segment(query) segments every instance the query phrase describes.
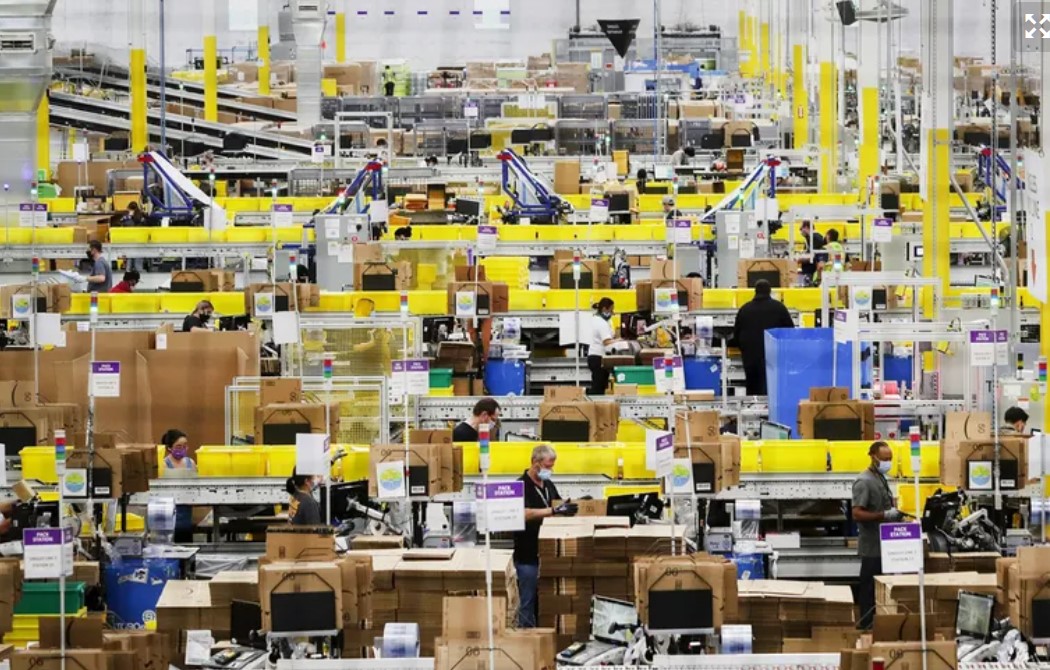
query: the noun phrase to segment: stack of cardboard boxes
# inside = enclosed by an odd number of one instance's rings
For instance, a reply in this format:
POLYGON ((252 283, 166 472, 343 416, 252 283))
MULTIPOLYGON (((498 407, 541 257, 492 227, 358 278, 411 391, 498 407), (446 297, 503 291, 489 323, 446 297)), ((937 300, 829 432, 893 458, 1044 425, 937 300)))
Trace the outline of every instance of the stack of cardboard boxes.
POLYGON ((372 445, 370 453, 369 484, 369 496, 379 496, 379 484, 377 468, 380 464, 394 462, 408 463, 408 496, 430 496, 460 492, 463 487, 463 452, 461 447, 452 443, 452 430, 412 430, 409 436, 409 444, 372 445))
POLYGON ((1018 548, 1016 559, 1001 559, 997 567, 996 593, 1001 615, 1010 617, 1011 621, 1030 639, 1047 639, 1050 635, 1050 547, 1046 546, 1018 548))
MULTIPOLYGON (((457 621, 446 619, 445 597, 449 595, 483 595, 486 590, 484 550, 478 548, 353 551, 346 553, 347 558, 369 561, 371 565, 370 622, 351 633, 344 629, 344 656, 360 657, 376 637, 381 637, 386 623, 416 623, 420 624, 421 650, 422 656, 434 656, 436 639, 453 631, 457 621)), ((493 596, 500 604, 494 616, 502 621, 512 621, 519 605, 517 586, 511 551, 493 551, 491 557, 493 596)), ((478 641, 473 639, 472 646, 478 646, 478 641)))
POLYGON ((235 290, 235 275, 232 271, 216 270, 181 270, 172 272, 171 279, 171 291, 174 293, 231 292, 235 290))
POLYGON ((699 278, 684 278, 685 267, 670 260, 652 259, 650 263, 650 279, 634 282, 638 311, 653 311, 658 305, 656 297, 658 289, 671 289, 677 294, 679 311, 695 311, 703 308, 703 280, 699 278))
POLYGON ((875 440, 874 404, 869 402, 849 400, 849 389, 837 387, 814 387, 810 393, 810 400, 799 402, 798 421, 798 434, 801 439, 856 440, 875 440))
POLYGON ((539 410, 540 439, 549 442, 602 442, 615 441, 619 423, 619 404, 615 402, 596 402, 587 398, 584 389, 576 387, 547 386, 539 410))
MULTIPOLYGON (((482 596, 446 596, 443 601, 443 631, 435 646, 435 670, 490 670, 488 649, 489 645, 486 598, 482 596)), ((513 630, 509 627, 504 614, 507 610, 506 599, 493 597, 492 646, 495 663, 492 670, 519 670, 524 667, 539 670, 554 670, 557 650, 554 631, 550 629, 513 630)))
POLYGON ((998 552, 983 552, 951 553, 931 552, 926 557, 925 561, 926 571, 933 573, 964 572, 970 572, 986 574, 996 573, 997 560, 1001 557, 998 552))
MULTIPOLYGON (((942 574, 931 573, 925 575, 925 603, 928 628, 954 628, 960 590, 991 595, 996 595, 997 578, 995 574, 957 573, 942 574)), ((876 614, 906 614, 920 611, 918 579, 916 575, 889 575, 876 577, 876 614)))
MULTIPOLYGON (((940 471, 941 483, 970 490, 994 490, 993 476, 997 444, 991 434, 991 414, 986 412, 953 412, 946 415, 946 429, 940 452, 940 471)), ((1027 480, 1027 438, 1019 436, 999 437, 998 443, 999 459, 999 488, 1003 490, 1014 490, 1025 487, 1027 480)))
POLYGON ((70 285, 65 283, 55 284, 37 284, 34 294, 33 286, 29 284, 11 284, 0 286, 0 318, 29 318, 21 315, 31 313, 34 309, 39 313, 52 313, 59 314, 69 312, 71 308, 72 294, 70 285), (31 302, 35 294, 36 300, 35 305, 31 302))
POLYGON ((85 444, 85 412, 81 406, 73 403, 38 403, 32 381, 0 381, 0 428, 23 428, 34 433, 35 444, 53 444, 54 430, 61 429, 66 431, 67 444, 76 446, 85 444))
POLYGON ((167 668, 171 660, 165 635, 151 631, 103 631, 104 619, 101 615, 67 619, 66 626, 65 665, 62 660, 61 644, 61 626, 58 618, 42 618, 40 622, 40 636, 39 645, 33 649, 16 651, 10 657, 11 668, 21 670, 59 670, 64 667, 79 670, 130 670, 167 668))
POLYGON ((656 593, 672 591, 710 591, 712 599, 711 623, 716 631, 738 615, 738 586, 736 565, 724 558, 703 553, 690 555, 665 555, 633 558, 632 563, 634 598, 640 621, 647 626, 652 624, 650 608, 662 599, 656 593))
MULTIPOLYGON (((589 637, 591 596, 597 595, 620 600, 634 600, 636 581, 630 566, 635 559, 671 553, 672 536, 682 547, 685 527, 638 525, 631 528, 627 517, 578 516, 573 518, 546 518, 540 530, 539 543, 540 568, 539 597, 539 625, 557 629, 559 649, 575 641, 585 640, 589 637)), ((579 501, 584 505, 591 501, 579 501)))
POLYGON ((796 285, 797 275, 797 265, 790 259, 742 259, 738 261, 738 288, 752 288, 757 279, 767 279, 774 288, 789 288, 796 285), (779 285, 774 285, 773 277, 778 277, 779 285))
POLYGON ((753 628, 755 653, 789 653, 789 649, 797 652, 799 647, 809 643, 812 651, 838 651, 850 638, 853 630, 854 612, 852 595, 848 586, 831 586, 816 582, 795 582, 784 580, 752 580, 739 582, 739 606, 735 617, 728 619, 728 623, 751 624, 753 628))
POLYGON ((692 475, 695 492, 699 494, 715 493, 740 484, 742 449, 740 438, 732 435, 721 435, 719 411, 691 411, 676 417, 674 436, 675 444, 675 458, 689 459, 692 465, 692 475))
POLYGON ((505 313, 509 311, 509 287, 506 283, 488 281, 484 266, 456 266, 455 271, 456 282, 449 282, 447 289, 447 303, 448 313, 454 315, 460 313, 460 303, 464 297, 458 294, 472 294, 475 312, 479 317, 499 313, 505 313))
POLYGON ((320 303, 320 287, 315 284, 280 282, 276 283, 262 283, 252 284, 244 291, 246 312, 253 317, 264 316, 272 316, 273 313, 297 310, 301 311, 308 307, 317 307, 320 303))

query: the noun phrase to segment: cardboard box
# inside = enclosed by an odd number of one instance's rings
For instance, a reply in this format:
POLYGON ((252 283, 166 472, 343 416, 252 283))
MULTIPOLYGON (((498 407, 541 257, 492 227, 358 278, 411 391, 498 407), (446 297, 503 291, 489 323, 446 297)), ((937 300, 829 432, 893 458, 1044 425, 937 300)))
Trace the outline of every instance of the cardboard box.
MULTIPOLYGON (((610 263, 606 260, 581 260, 580 289, 588 289, 603 290, 611 287, 610 263)), ((551 289, 572 289, 576 286, 573 277, 573 260, 556 259, 549 264, 549 281, 551 289)))
POLYGON ((875 439, 874 416, 874 405, 869 402, 852 401, 832 403, 801 401, 799 405, 798 424, 798 433, 801 439, 847 439, 871 441, 875 439))
MULTIPOLYGON (((210 627, 203 625, 206 621, 212 605, 208 581, 172 580, 166 583, 157 604, 158 631, 162 632, 194 630, 210 627)), ((178 640, 173 640, 173 644, 178 644, 178 640)))
POLYGON ((850 393, 850 389, 845 387, 810 387, 809 400, 813 402, 845 402, 849 400, 850 393))
MULTIPOLYGON (((71 649, 101 649, 103 645, 103 636, 104 618, 97 616, 67 618, 66 625, 66 648, 71 649)), ((41 617, 39 625, 39 644, 41 649, 61 649, 61 627, 59 618, 47 617, 41 617)))
POLYGON ((298 378, 274 377, 264 377, 260 383, 260 398, 259 405, 264 406, 278 404, 302 404, 302 380, 298 378))
MULTIPOLYGON (((462 477, 462 462, 457 463, 455 448, 449 444, 422 444, 408 446, 409 488, 409 496, 427 496, 455 492, 456 480, 462 477)), ((370 454, 369 485, 370 496, 378 495, 377 464, 405 460, 405 445, 372 445, 370 454)))
POLYGON ((581 175, 580 161, 577 159, 556 160, 554 166, 554 187, 556 193, 564 195, 576 194, 578 192, 581 175))
POLYGON ((69 451, 67 458, 67 470, 82 470, 87 474, 88 490, 91 496, 102 499, 119 498, 126 494, 140 493, 149 491, 149 474, 142 452, 137 450, 95 449, 92 467, 88 469, 89 453, 83 449, 69 451))
MULTIPOLYGON (((973 490, 992 490, 994 486, 992 474, 996 453, 996 442, 989 440, 963 441, 953 445, 942 445, 940 460, 941 482, 947 485, 961 487, 973 490)), ((1025 487, 1027 475, 1027 437, 1002 437, 998 443, 999 447, 1000 489, 1013 490, 1025 487)))
POLYGON ((873 664, 882 663, 885 670, 956 670, 958 666, 956 644, 955 640, 926 642, 925 662, 922 642, 879 642, 872 645, 870 651, 870 657, 873 664))
POLYGON ((342 619, 342 572, 339 566, 328 562, 278 562, 261 565, 259 569, 259 594, 263 620, 263 629, 268 631, 283 632, 288 630, 288 619, 294 619, 295 610, 304 601, 316 607, 316 601, 308 599, 310 594, 331 594, 334 609, 331 613, 333 630, 340 628, 342 619), (281 624, 283 618, 286 625, 281 624))
MULTIPOLYGON (((582 388, 566 387, 557 389, 554 395, 546 394, 540 406, 540 434, 543 441, 595 442, 614 441, 619 421, 619 407, 617 403, 604 402, 598 403, 586 399, 582 388)), ((557 387, 547 387, 546 391, 552 391, 557 387)))
POLYGON ((497 313, 506 313, 509 309, 509 294, 508 285, 504 283, 480 282, 450 282, 447 289, 447 307, 449 316, 457 313, 456 307, 457 293, 473 293, 475 297, 475 308, 478 316, 485 316, 497 313))
POLYGON ((442 429, 413 429, 409 431, 409 444, 453 444, 452 436, 453 431, 442 429))
POLYGON ((401 290, 409 290, 413 288, 413 271, 411 263, 407 261, 391 262, 380 261, 376 262, 354 262, 354 285, 357 290, 368 291, 401 290))
POLYGON ((270 313, 282 311, 293 311, 297 306, 300 311, 307 307, 315 307, 319 305, 320 299, 320 288, 314 284, 295 284, 288 282, 281 282, 274 284, 266 283, 252 284, 244 292, 246 313, 254 317, 259 316, 256 309, 257 305, 256 295, 260 294, 262 302, 258 307, 262 308, 268 300, 272 299, 274 304, 268 306, 270 313))
MULTIPOLYGON (((487 642, 488 626, 486 621, 487 605, 486 598, 482 596, 446 596, 443 600, 443 620, 442 637, 455 640, 469 640, 487 642)), ((494 597, 492 605, 492 628, 494 635, 499 636, 503 634, 506 628, 506 616, 507 608, 506 599, 494 597)))
POLYGON ((772 284, 774 275, 779 275, 779 288, 788 288, 796 285, 797 273, 797 268, 795 263, 789 259, 740 259, 738 263, 738 288, 749 288, 749 277, 768 278, 772 284))
POLYGON ((466 373, 475 369, 475 360, 477 353, 477 348, 475 344, 470 342, 452 342, 446 341, 438 344, 437 364, 433 367, 442 368, 450 368, 456 373, 466 373))
POLYGON ((257 602, 258 592, 258 570, 244 570, 242 571, 226 571, 216 574, 209 582, 210 593, 213 606, 219 608, 229 608, 233 601, 257 602))
POLYGON ((675 421, 675 442, 685 444, 707 442, 717 442, 721 431, 721 424, 720 413, 716 410, 700 411, 676 412, 675 421))
MULTIPOLYGON (((873 619, 873 629, 872 634, 874 642, 901 642, 920 641, 922 637, 921 617, 917 614, 901 613, 903 614, 876 614, 873 619)), ((934 632, 931 626, 926 632, 926 640, 934 640, 934 632)))
POLYGON ((704 553, 685 556, 663 556, 649 560, 640 558, 634 564, 635 601, 640 620, 648 625, 650 621, 649 608, 654 593, 673 591, 708 590, 712 593, 712 606, 713 626, 717 629, 724 623, 726 612, 735 612, 737 607, 737 578, 735 566, 731 562, 719 560, 704 553))
POLYGON ((173 271, 171 277, 171 292, 176 293, 188 293, 217 292, 232 290, 233 278, 232 273, 227 273, 223 271, 207 270, 188 270, 186 271, 173 271))
POLYGON ((715 493, 728 488, 739 485, 741 466, 741 444, 739 438, 727 435, 718 437, 717 441, 702 443, 694 441, 691 445, 677 442, 674 448, 676 458, 688 458, 692 464, 694 489, 699 494, 715 493))
POLYGON ((298 561, 315 562, 334 561, 336 557, 334 537, 330 528, 320 527, 295 527, 284 525, 267 528, 266 541, 266 558, 272 561, 298 561))
POLYGON ((703 280, 699 278, 684 278, 686 279, 651 281, 653 296, 649 305, 656 305, 655 292, 659 289, 676 289, 680 311, 697 311, 703 309, 703 280))
POLYGON ((11 670, 77 670, 110 670, 110 665, 107 653, 99 649, 90 650, 86 649, 70 649, 65 654, 65 663, 61 662, 63 655, 59 650, 37 649, 16 651, 11 657, 11 670))
POLYGON ((293 433, 316 433, 333 435, 337 433, 339 415, 338 406, 330 405, 327 411, 328 424, 326 426, 326 408, 324 404, 308 403, 288 403, 256 407, 255 414, 255 444, 260 445, 275 446, 274 439, 291 444, 295 444, 293 433))
POLYGON ((131 630, 107 631, 103 634, 103 649, 119 649, 133 652, 138 660, 137 668, 144 670, 167 670, 171 661, 170 646, 172 642, 167 635, 153 631, 131 630))

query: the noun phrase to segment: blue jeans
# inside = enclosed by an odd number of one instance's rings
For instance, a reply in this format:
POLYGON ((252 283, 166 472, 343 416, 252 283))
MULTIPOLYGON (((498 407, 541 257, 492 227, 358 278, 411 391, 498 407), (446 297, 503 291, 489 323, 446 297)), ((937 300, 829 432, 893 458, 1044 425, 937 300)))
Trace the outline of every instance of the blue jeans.
POLYGON ((539 566, 525 563, 515 563, 518 586, 519 597, 518 628, 536 628, 537 610, 537 598, 539 571, 539 566))

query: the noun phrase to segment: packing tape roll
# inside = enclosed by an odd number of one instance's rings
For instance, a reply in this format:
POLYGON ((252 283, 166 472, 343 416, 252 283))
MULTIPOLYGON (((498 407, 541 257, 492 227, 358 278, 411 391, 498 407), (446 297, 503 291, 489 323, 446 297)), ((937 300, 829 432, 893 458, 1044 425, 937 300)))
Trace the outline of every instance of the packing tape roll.
POLYGON ((419 625, 415 623, 387 623, 384 628, 382 652, 383 658, 418 658, 420 646, 420 632, 419 625))

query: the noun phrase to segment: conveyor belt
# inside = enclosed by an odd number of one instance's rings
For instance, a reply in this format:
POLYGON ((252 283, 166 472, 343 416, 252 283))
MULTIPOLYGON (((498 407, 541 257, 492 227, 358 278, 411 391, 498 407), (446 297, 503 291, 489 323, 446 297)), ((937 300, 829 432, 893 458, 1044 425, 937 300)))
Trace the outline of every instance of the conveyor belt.
MULTIPOLYGON (((219 110, 253 118, 262 121, 295 122, 297 118, 296 113, 259 106, 243 104, 229 97, 219 97, 217 104, 219 110)), ((104 88, 125 92, 130 91, 130 82, 125 78, 91 73, 87 74, 67 68, 56 68, 55 73, 71 80, 85 79, 104 88)), ((205 97, 202 93, 192 92, 187 88, 179 89, 180 84, 189 85, 181 80, 168 80, 168 88, 167 103, 189 103, 196 107, 203 108, 205 97)), ((147 85, 147 96, 152 99, 159 100, 161 88, 159 83, 147 85)), ((248 91, 241 94, 248 95, 248 91)))
MULTIPOLYGON (((103 77, 128 81, 129 75, 127 68, 110 64, 104 68, 96 64, 85 64, 82 68, 68 67, 57 67, 54 71, 68 78, 78 78, 98 81, 103 77)), ((167 77, 166 81, 168 89, 175 97, 181 90, 204 95, 204 86, 200 83, 167 77)), ((219 98, 234 99, 245 96, 245 91, 233 87, 217 86, 217 94, 219 98)), ((155 71, 146 70, 147 85, 159 86, 161 82, 161 76, 155 71)))
MULTIPOLYGON (((310 155, 314 145, 313 141, 262 131, 243 129, 231 129, 228 125, 208 122, 170 113, 164 116, 169 134, 177 131, 186 132, 187 127, 194 131, 186 137, 206 137, 212 140, 208 145, 222 147, 223 138, 232 133, 246 137, 258 155, 276 159, 287 157, 310 155)), ((94 114, 101 117, 112 117, 123 122, 120 126, 110 126, 116 129, 126 130, 130 128, 130 109, 122 104, 58 92, 52 92, 50 97, 52 117, 66 118, 70 116, 67 109, 94 114)), ((161 122, 159 110, 151 109, 148 113, 149 122, 156 128, 161 122)))

